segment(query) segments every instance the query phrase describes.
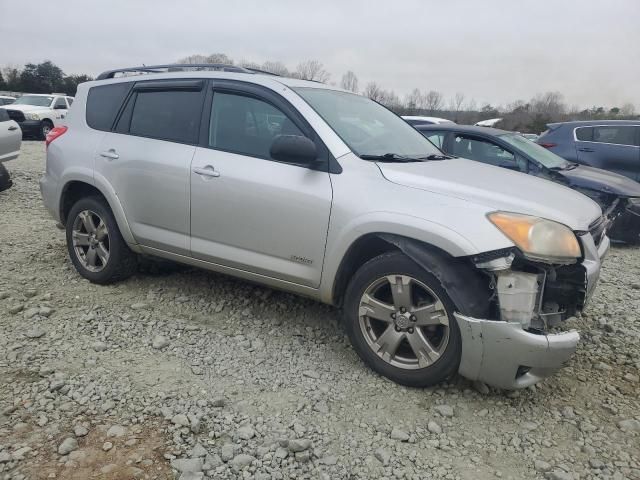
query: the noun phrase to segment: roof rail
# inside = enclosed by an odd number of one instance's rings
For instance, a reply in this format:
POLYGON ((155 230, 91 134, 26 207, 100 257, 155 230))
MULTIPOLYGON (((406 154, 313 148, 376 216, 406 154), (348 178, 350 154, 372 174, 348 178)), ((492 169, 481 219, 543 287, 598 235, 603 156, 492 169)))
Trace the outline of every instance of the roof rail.
POLYGON ((227 64, 214 63, 212 64, 171 64, 147 66, 132 67, 110 70, 104 72, 97 76, 95 80, 101 80, 113 78, 119 73, 160 73, 193 70, 198 71, 207 70, 222 71, 240 73, 257 73, 277 76, 279 75, 258 69, 227 64))

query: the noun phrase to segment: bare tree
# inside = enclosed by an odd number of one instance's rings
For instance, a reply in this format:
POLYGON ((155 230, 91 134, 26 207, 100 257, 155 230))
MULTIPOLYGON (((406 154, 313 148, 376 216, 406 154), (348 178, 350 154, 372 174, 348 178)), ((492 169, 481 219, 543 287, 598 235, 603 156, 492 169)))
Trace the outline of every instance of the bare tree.
POLYGON ((250 61, 243 59, 238 62, 239 67, 240 66, 246 68, 261 69, 261 65, 255 62, 250 61))
POLYGON ((375 101, 380 101, 384 93, 377 83, 373 82, 369 82, 366 86, 364 92, 363 92, 365 96, 375 101))
POLYGON ((310 80, 325 83, 330 79, 330 75, 324 68, 323 64, 316 60, 307 60, 297 65, 296 72, 298 78, 305 80, 310 80))
POLYGON ((627 102, 622 106, 620 110, 620 114, 624 116, 631 116, 635 115, 636 109, 633 103, 627 102))
POLYGON ((566 110, 566 106, 563 100, 562 94, 558 92, 548 92, 541 94, 537 94, 531 101, 531 111, 534 113, 554 117, 564 114, 566 110))
POLYGON ((387 107, 392 110, 396 111, 402 108, 402 102, 398 96, 395 92, 388 90, 382 90, 380 97, 379 102, 387 107))
POLYGON ((277 61, 267 61, 263 63, 261 68, 266 71, 282 76, 289 76, 290 73, 286 66, 281 62, 277 61))
POLYGON ((213 64, 218 63, 222 64, 233 65, 234 61, 229 57, 225 54, 221 53, 215 53, 207 56, 198 54, 192 55, 181 59, 176 63, 185 64, 213 64))
POLYGON ((208 63, 207 60, 207 56, 198 54, 194 54, 196 55, 191 55, 187 57, 185 57, 177 61, 177 63, 182 64, 201 64, 208 63))
POLYGON ((425 97, 424 108, 428 110, 430 114, 432 114, 437 111, 442 109, 443 103, 443 96, 440 92, 431 90, 427 93, 425 97))
POLYGON ((405 105, 407 109, 412 112, 410 113, 414 113, 419 109, 423 108, 425 101, 425 97, 423 93, 416 87, 412 92, 407 95, 405 99, 405 105))
POLYGON ((349 70, 342 76, 341 83, 341 88, 356 93, 358 92, 358 81, 357 77, 353 71, 349 70))

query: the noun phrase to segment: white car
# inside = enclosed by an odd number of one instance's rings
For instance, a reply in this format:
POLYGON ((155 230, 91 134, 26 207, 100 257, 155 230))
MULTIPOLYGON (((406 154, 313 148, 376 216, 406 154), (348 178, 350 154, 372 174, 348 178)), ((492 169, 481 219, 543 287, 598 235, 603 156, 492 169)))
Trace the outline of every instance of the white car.
POLYGON ((437 117, 421 116, 402 116, 403 119, 408 123, 413 126, 417 125, 432 124, 452 124, 456 123, 450 120, 437 117))
POLYGON ((3 163, 18 157, 20 150, 22 136, 21 131, 17 123, 10 119, 6 111, 0 109, 0 192, 10 188, 12 184, 9 173, 3 163))
POLYGON ((16 99, 14 103, 0 107, 7 110, 10 118, 18 123, 21 129, 23 134, 34 135, 42 139, 55 127, 61 125, 61 121, 65 118, 73 101, 73 97, 69 97, 63 94, 26 94, 16 99))
POLYGON ((14 103, 16 99, 14 98, 16 97, 0 95, 0 106, 7 105, 14 103))

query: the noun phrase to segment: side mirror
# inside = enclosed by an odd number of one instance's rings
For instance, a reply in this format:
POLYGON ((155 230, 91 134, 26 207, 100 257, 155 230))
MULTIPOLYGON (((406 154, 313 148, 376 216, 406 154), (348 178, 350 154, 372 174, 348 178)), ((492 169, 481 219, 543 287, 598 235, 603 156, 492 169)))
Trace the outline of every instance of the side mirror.
POLYGON ((275 160, 298 165, 309 165, 313 163, 317 160, 318 153, 314 142, 304 136, 290 135, 278 135, 274 140, 270 149, 270 155, 275 160))
POLYGON ((65 109, 65 110, 67 109, 66 105, 56 105, 55 104, 54 109, 58 110, 56 109, 65 109))

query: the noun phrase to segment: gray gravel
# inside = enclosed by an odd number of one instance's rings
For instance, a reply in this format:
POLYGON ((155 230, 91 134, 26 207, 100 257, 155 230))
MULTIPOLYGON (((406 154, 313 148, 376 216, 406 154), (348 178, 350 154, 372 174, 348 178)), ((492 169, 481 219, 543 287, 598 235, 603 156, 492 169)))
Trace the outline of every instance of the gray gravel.
POLYGON ((103 287, 91 285, 76 274, 67 258, 64 237, 42 207, 37 182, 44 168, 44 144, 25 141, 21 158, 8 164, 16 185, 0 197, 0 480, 35 478, 175 478, 338 479, 347 478, 468 479, 489 478, 526 479, 640 479, 640 248, 614 247, 602 275, 602 282, 585 315, 571 324, 583 333, 579 349, 568 368, 534 388, 519 392, 501 392, 457 378, 436 388, 416 390, 398 386, 378 376, 361 363, 350 346, 332 308, 290 295, 211 273, 183 268, 152 267, 124 283, 103 287))

